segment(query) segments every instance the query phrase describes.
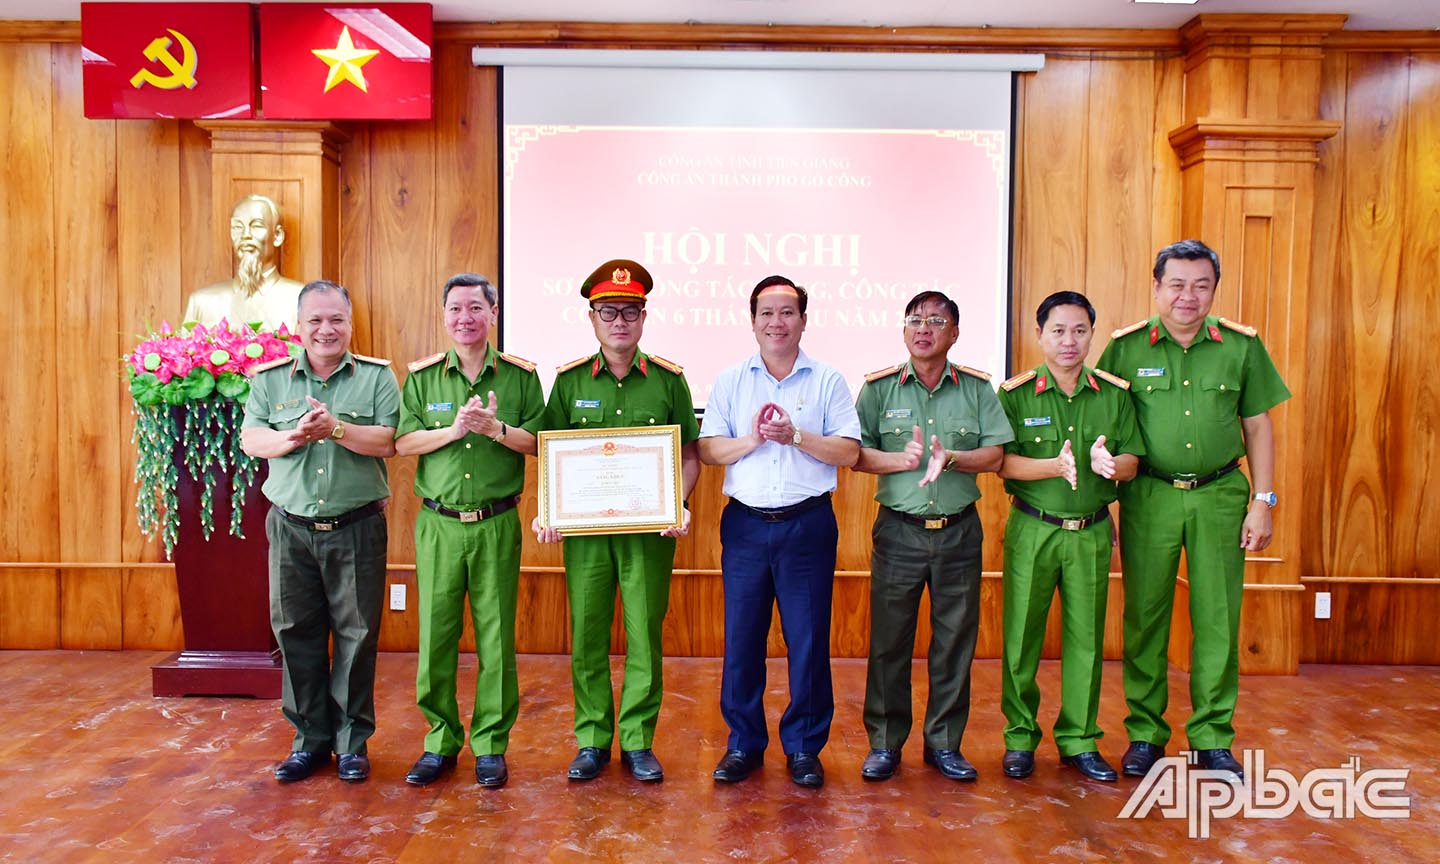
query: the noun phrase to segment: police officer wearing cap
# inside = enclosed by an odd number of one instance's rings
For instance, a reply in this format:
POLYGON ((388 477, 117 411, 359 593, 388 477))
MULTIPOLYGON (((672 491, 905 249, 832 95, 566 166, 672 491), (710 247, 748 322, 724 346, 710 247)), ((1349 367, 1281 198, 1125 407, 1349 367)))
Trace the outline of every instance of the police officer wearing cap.
POLYGON ((414 487, 423 504, 416 517, 415 538, 420 621, 416 700, 429 725, 422 756, 405 777, 413 785, 427 785, 452 768, 465 741, 456 699, 458 648, 467 593, 478 662, 469 744, 476 756, 475 778, 482 787, 503 787, 509 776, 504 754, 519 705, 515 650, 515 624, 521 548, 517 505, 524 478, 524 454, 534 455, 545 402, 534 363, 495 350, 487 340, 498 310, 497 288, 483 276, 466 272, 448 279, 442 293, 443 321, 454 347, 411 364, 404 384, 396 450, 399 455, 419 455, 414 487))
POLYGON ((262 491, 273 505, 266 519, 271 623, 283 660, 282 711, 296 729, 292 753, 275 770, 280 783, 305 779, 337 752, 339 779, 352 782, 365 781, 370 771, 366 742, 375 730, 374 677, 386 566, 387 532, 384 508, 390 494, 384 457, 392 455, 401 394, 388 361, 351 353, 352 318, 349 294, 340 284, 321 280, 305 285, 298 298, 298 329, 304 353, 256 367, 240 438, 245 453, 269 461, 269 475, 262 491))
POLYGON ((1004 539, 1002 708, 1006 718, 1003 772, 1012 779, 1030 776, 1041 735, 1038 719, 1040 696, 1036 679, 1050 607, 1058 586, 1063 637, 1060 707, 1053 732, 1062 761, 1093 781, 1113 782, 1119 777, 1098 751, 1098 717, 1112 535, 1109 506, 1117 497, 1117 482, 1133 479, 1144 449, 1125 381, 1105 371, 1083 366, 1092 342, 1095 310, 1083 294, 1066 290, 1049 295, 1038 307, 1036 333, 1045 362, 1004 382, 998 396, 1014 431, 1000 473, 1013 500, 1004 539))
POLYGON ((751 292, 750 311, 759 352, 722 372, 711 393, 701 430, 700 453, 705 463, 726 465, 724 493, 731 498, 720 520, 725 613, 725 647, 720 710, 731 730, 726 751, 713 773, 716 782, 740 782, 761 764, 769 740, 764 708, 767 636, 774 606, 778 603, 787 650, 790 699, 778 730, 792 782, 813 788, 823 785, 824 773, 819 754, 827 742, 834 708, 829 652, 830 619, 838 530, 831 501, 839 467, 854 464, 861 432, 847 385, 836 369, 814 361, 799 348, 806 323, 807 293, 784 276, 763 278, 751 292))
MULTIPOLYGON (((610 636, 617 584, 621 595, 627 651, 618 722, 623 763, 637 781, 662 781, 663 768, 651 748, 662 698, 662 624, 667 610, 676 539, 689 531, 688 504, 682 527, 655 534, 578 536, 565 539, 563 550, 572 629, 572 671, 578 751, 566 774, 573 781, 591 781, 609 761, 617 724, 609 662, 610 636)), ((601 265, 582 284, 581 295, 590 301, 589 316, 601 350, 560 367, 547 406, 541 429, 582 429, 676 424, 680 429, 683 496, 687 499, 698 477, 700 464, 694 443, 699 434, 690 391, 680 365, 638 349, 646 317, 645 301, 654 284, 650 273, 637 262, 618 258, 601 265)), ((540 527, 538 519, 531 525, 542 543, 562 540, 558 530, 540 527)))
POLYGON ((976 509, 978 473, 997 470, 1012 434, 986 373, 948 361, 948 353, 958 339, 959 307, 945 294, 926 290, 907 302, 902 332, 910 360, 868 375, 856 403, 863 438, 856 470, 877 474, 876 500, 881 504, 872 528, 871 629, 864 716, 871 749, 860 769, 865 780, 880 781, 893 777, 912 726, 911 671, 920 600, 924 591, 930 591, 932 635, 928 655, 929 695, 925 718, 923 761, 951 780, 974 781, 978 774, 960 750, 970 706, 970 672, 978 635, 983 533, 976 509))
POLYGON ((1210 315, 1220 276, 1219 255, 1199 241, 1185 240, 1163 248, 1155 259, 1152 290, 1158 315, 1115 331, 1099 365, 1128 380, 1145 449, 1138 476, 1120 489, 1121 543, 1124 585, 1124 683, 1129 714, 1125 723, 1131 744, 1121 764, 1125 775, 1143 776, 1163 754, 1172 730, 1163 716, 1168 703, 1167 654, 1178 563, 1182 548, 1186 558, 1192 631, 1190 685, 1192 707, 1185 731, 1200 768, 1227 771, 1243 779, 1242 767, 1232 754, 1234 708, 1238 693, 1238 638, 1246 551, 1259 552, 1269 545, 1272 533, 1271 509, 1279 503, 1274 490, 1274 439, 1270 410, 1291 396, 1254 328, 1210 315), (1250 474, 1249 482, 1237 468, 1244 455, 1250 474))

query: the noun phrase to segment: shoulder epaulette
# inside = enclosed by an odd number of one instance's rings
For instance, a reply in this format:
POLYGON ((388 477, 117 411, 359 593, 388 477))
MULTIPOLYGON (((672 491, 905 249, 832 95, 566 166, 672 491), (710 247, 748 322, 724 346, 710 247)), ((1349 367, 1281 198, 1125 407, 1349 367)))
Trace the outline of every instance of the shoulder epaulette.
POLYGON ((650 353, 649 360, 655 363, 677 375, 683 374, 683 367, 673 361, 667 359, 650 353))
POLYGON ((988 383, 992 378, 991 374, 965 365, 960 365, 957 368, 964 373, 988 383))
POLYGON ((1221 316, 1217 321, 1224 327, 1251 337, 1256 337, 1258 330, 1254 327, 1229 320, 1221 316))
POLYGON ((557 374, 562 373, 586 363, 592 360, 593 355, 589 355, 581 357, 557 367, 557 374))
POLYGON ((412 362, 407 365, 408 371, 415 372, 430 367, 444 359, 446 355, 444 351, 412 362))
POLYGON ((1099 377, 1117 387, 1124 390, 1129 390, 1131 386, 1130 382, 1118 376, 1099 368, 1095 368, 1094 373, 1099 377))
POLYGON ((390 366, 391 362, 389 359, 379 358, 352 352, 352 356, 356 359, 360 361, 383 366, 390 366))
POLYGON ((272 369, 281 367, 293 361, 295 357, 287 356, 258 365, 252 368, 251 373, 252 375, 272 369))
POLYGON ((1117 339, 1128 334, 1142 329, 1148 325, 1150 319, 1143 319, 1130 325, 1113 330, 1110 338, 1117 339))
POLYGON ((905 363, 899 364, 869 373, 864 376, 866 383, 871 382, 885 378, 898 372, 905 368, 905 363))
POLYGON ((498 357, 528 372, 534 372, 537 367, 535 363, 512 354, 504 353, 500 353, 498 357))
POLYGON ((1011 391, 1034 378, 1036 374, 1035 369, 1030 369, 1007 380, 1001 384, 1001 388, 1007 391, 1011 391))

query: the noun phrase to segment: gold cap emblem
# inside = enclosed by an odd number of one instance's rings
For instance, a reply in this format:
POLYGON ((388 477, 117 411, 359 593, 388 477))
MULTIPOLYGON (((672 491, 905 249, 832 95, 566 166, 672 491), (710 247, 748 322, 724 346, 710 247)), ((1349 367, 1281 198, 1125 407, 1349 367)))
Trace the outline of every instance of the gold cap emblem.
POLYGON ((611 282, 615 285, 626 285, 630 284, 631 276, 629 269, 619 268, 613 270, 611 282))

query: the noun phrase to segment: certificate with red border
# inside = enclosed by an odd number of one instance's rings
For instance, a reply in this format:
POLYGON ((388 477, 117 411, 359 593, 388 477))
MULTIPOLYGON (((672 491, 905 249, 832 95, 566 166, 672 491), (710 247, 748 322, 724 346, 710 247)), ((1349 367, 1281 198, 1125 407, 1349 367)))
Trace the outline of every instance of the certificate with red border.
POLYGON ((541 526, 554 528, 564 535, 650 533, 678 527, 683 523, 679 425, 543 431, 538 434, 539 516, 541 526))

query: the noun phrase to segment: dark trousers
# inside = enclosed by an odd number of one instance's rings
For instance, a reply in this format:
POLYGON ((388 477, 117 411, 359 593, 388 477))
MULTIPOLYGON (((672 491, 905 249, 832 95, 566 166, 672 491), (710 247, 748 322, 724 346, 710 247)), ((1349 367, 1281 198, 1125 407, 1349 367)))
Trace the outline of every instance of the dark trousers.
POLYGON ((282 712, 297 730, 292 749, 312 752, 365 753, 367 740, 375 730, 374 681, 387 553, 387 526, 383 511, 332 531, 320 531, 290 523, 272 507, 265 521, 269 546, 270 621, 283 659, 282 712), (333 664, 328 649, 333 637, 333 664))
POLYGON ((769 746, 764 707, 767 639, 774 605, 778 605, 787 652, 790 701, 780 720, 779 737, 785 753, 818 753, 828 740, 834 705, 829 659, 829 636, 838 529, 829 500, 783 521, 768 521, 752 514, 733 500, 726 508, 721 519, 722 560, 725 615, 725 649, 721 696, 721 712, 731 731, 727 747, 759 753, 769 746))
POLYGON ((864 717, 871 748, 901 749, 912 727, 911 672, 921 596, 927 589, 930 593, 932 634, 928 654, 929 695, 923 730, 925 745, 934 749, 959 749, 968 718, 970 703, 970 673, 978 634, 983 534, 980 519, 974 509, 944 529, 932 530, 906 522, 892 511, 881 507, 872 531, 871 630, 864 717))

